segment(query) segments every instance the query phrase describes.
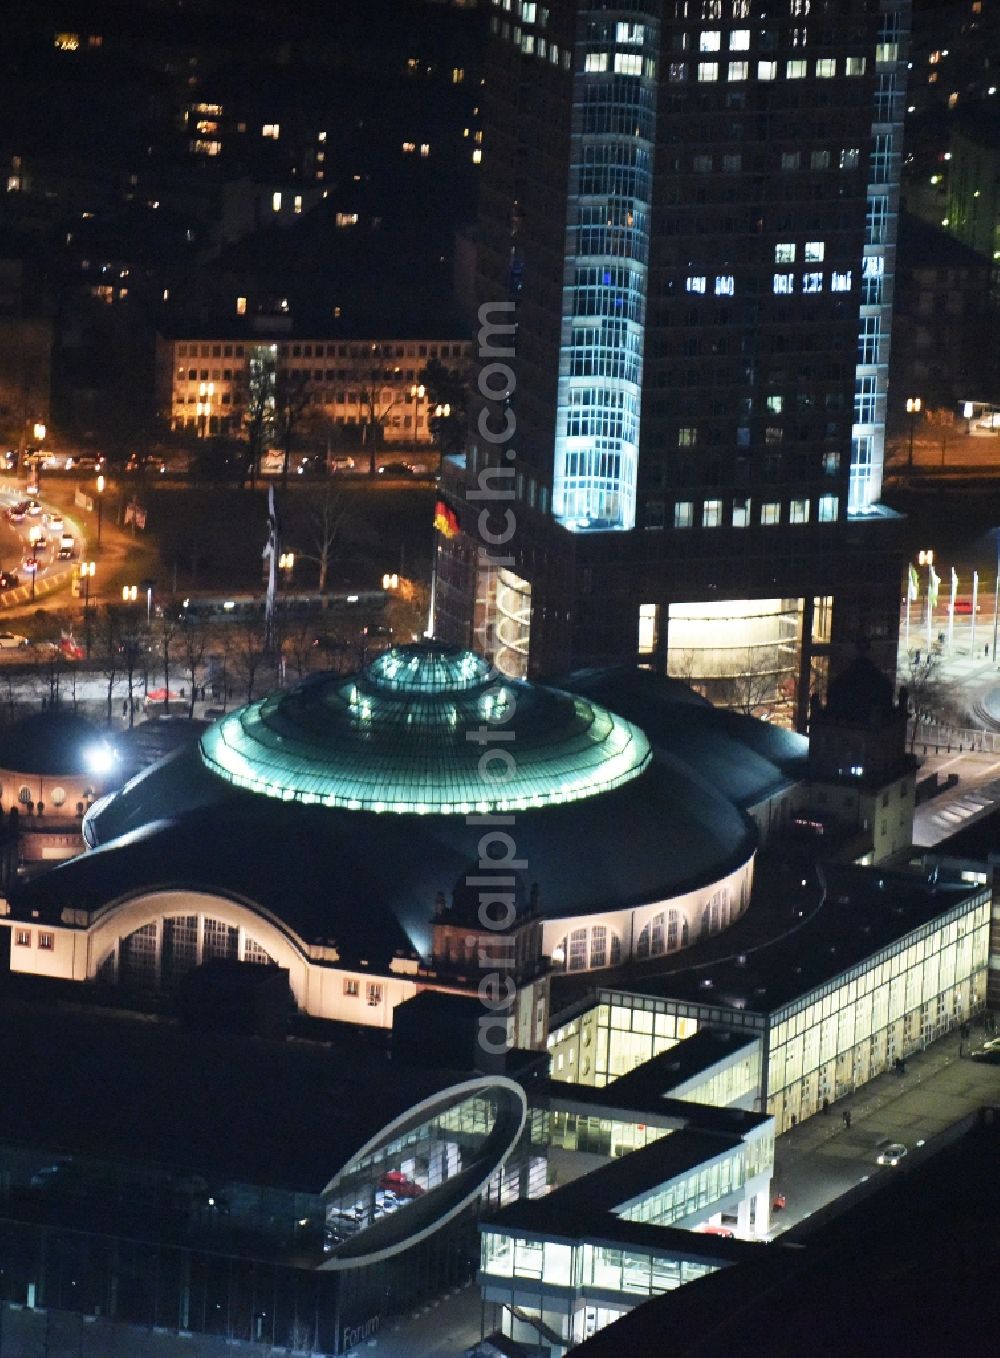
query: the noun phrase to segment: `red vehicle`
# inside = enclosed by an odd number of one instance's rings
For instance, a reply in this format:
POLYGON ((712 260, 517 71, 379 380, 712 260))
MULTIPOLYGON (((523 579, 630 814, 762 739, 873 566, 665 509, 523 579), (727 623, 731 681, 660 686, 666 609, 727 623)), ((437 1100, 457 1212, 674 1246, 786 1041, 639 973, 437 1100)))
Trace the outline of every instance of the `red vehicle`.
POLYGON ((777 1193, 774 1197, 772 1205, 772 1210, 777 1211, 784 1210, 786 1206, 786 1196, 782 1193, 777 1193))
POLYGON ((425 1191, 422 1187, 411 1180, 400 1171, 388 1171, 381 1176, 378 1184, 379 1188, 391 1190, 399 1197, 417 1197, 423 1195, 425 1191))
POLYGON ((710 1225, 704 1225, 696 1228, 698 1233, 706 1234, 726 1238, 734 1238, 734 1231, 724 1226, 710 1225))

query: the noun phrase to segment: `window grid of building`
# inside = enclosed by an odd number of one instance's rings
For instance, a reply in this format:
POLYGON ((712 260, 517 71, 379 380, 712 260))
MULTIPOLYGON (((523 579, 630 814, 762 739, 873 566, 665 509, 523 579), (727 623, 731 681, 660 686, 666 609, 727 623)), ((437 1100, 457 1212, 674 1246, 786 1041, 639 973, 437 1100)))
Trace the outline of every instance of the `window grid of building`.
POLYGON ((559 381, 553 480, 553 513, 570 530, 631 529, 635 524, 642 371, 656 101, 655 63, 659 29, 653 13, 641 10, 630 28, 630 53, 617 51, 619 25, 607 21, 603 11, 585 10, 579 30, 586 50, 576 75, 577 128, 571 139, 569 174, 569 248, 575 252, 563 298, 563 329, 568 352, 559 381))

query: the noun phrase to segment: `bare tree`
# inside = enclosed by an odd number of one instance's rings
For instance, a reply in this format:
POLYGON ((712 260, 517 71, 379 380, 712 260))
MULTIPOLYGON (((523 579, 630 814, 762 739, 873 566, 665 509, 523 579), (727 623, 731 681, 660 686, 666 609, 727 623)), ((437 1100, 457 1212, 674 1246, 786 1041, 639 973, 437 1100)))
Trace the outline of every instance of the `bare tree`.
POLYGON ((784 672, 772 649, 747 647, 745 662, 737 672, 711 682, 711 695, 719 705, 746 715, 759 718, 772 713, 781 699, 781 683, 784 672))
POLYGON ((330 568, 346 514, 346 504, 343 490, 333 485, 326 485, 311 505, 305 529, 308 539, 307 546, 312 549, 295 553, 301 558, 316 563, 319 569, 318 588, 320 594, 326 590, 330 568))
POLYGON ((300 616, 293 621, 286 619, 282 639, 282 654, 286 664, 290 665, 297 679, 301 680, 311 669, 316 653, 316 625, 314 619, 300 616))
POLYGON ((274 426, 276 377, 273 360, 263 345, 252 349, 247 361, 247 398, 243 416, 247 447, 246 460, 241 483, 245 486, 248 477, 251 489, 255 487, 258 470, 274 426))
POLYGON ((287 488, 293 439, 302 416, 308 408, 310 399, 307 373, 303 371, 292 371, 283 368, 278 370, 275 383, 274 412, 274 431, 283 449, 282 472, 282 487, 287 488))
POLYGON ((170 688, 170 666, 171 650, 182 626, 175 603, 170 602, 163 605, 161 616, 157 619, 154 631, 155 644, 162 667, 164 695, 163 700, 164 714, 169 713, 170 688))
POLYGON ((199 679, 205 657, 207 637, 204 621, 199 617, 185 610, 182 616, 180 626, 180 646, 185 677, 190 683, 190 695, 188 701, 188 719, 193 719, 199 679))
POLYGON ((234 648, 236 663, 246 687, 246 702, 253 702, 256 684, 269 657, 262 620, 254 617, 239 625, 234 640, 234 648))
MULTIPOLYGON (((928 722, 960 727, 975 724, 964 701, 960 686, 954 686, 945 679, 942 668, 943 657, 937 647, 928 650, 913 650, 900 658, 899 673, 908 694, 909 706, 917 722, 928 722)), ((913 735, 915 740, 915 725, 913 735)))
POLYGON ((121 673, 123 656, 121 632, 117 611, 109 604, 102 609, 96 611, 96 655, 106 682, 106 723, 109 727, 112 723, 112 707, 115 685, 121 673))
POLYGON ((428 404, 428 424, 430 433, 442 454, 452 454, 462 450, 467 432, 467 402, 469 382, 467 374, 458 369, 449 369, 437 359, 431 359, 419 374, 419 380, 426 388, 428 404))
POLYGON ((145 669, 148 662, 149 640, 145 618, 137 607, 125 607, 120 622, 120 629, 123 670, 127 685, 127 694, 125 712, 130 730, 134 725, 135 707, 136 703, 135 690, 138 674, 145 669))

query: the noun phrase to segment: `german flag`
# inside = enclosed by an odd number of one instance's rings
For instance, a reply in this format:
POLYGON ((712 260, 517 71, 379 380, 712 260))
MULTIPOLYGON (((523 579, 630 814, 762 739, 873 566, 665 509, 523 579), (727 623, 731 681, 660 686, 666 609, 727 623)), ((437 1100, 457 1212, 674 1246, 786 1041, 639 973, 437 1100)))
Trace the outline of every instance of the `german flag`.
POLYGON ((460 529, 457 516, 452 508, 442 499, 438 499, 435 505, 434 520, 434 528, 446 538, 453 538, 459 533, 460 529))

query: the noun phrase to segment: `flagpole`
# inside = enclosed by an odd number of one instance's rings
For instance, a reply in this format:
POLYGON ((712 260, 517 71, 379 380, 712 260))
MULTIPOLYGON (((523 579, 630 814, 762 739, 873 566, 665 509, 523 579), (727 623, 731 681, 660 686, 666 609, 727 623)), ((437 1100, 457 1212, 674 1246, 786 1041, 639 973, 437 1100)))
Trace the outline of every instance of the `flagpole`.
POLYGON ((930 657, 933 643, 932 639, 933 623, 933 595, 934 591, 933 582, 933 565, 929 563, 928 568, 927 601, 927 654, 929 659, 930 657))
POLYGON ((951 594, 949 610, 948 645, 949 654, 953 649, 955 605, 958 579, 954 566, 951 569, 951 594))
POLYGON ((972 603, 971 624, 970 657, 974 658, 975 652, 976 615, 978 604, 978 570, 974 570, 973 575, 973 586, 972 603))

